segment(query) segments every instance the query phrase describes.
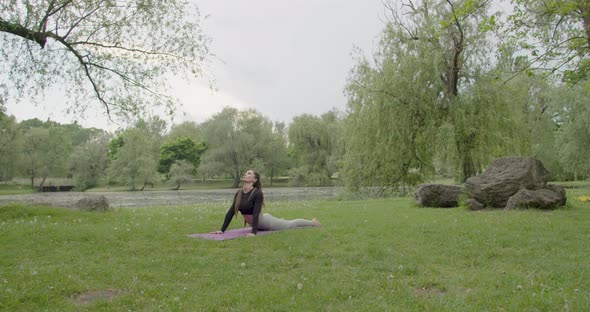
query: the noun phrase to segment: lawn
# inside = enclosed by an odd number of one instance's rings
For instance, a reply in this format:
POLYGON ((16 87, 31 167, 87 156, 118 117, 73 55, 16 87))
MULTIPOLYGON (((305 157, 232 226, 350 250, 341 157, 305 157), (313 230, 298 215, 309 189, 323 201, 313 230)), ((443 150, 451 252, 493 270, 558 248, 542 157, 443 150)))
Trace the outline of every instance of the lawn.
POLYGON ((35 190, 31 189, 30 185, 18 184, 14 184, 0 183, 0 195, 5 195, 20 194, 31 193, 35 190))
MULTIPOLYGON (((9 206, 0 208, 0 310, 15 311, 59 310, 64 311, 94 310, 111 311, 146 310, 181 311, 417 311, 590 311, 590 202, 581 202, 575 198, 590 195, 589 189, 568 190, 568 205, 563 209, 546 212, 529 210, 472 212, 463 208, 443 209, 417 208, 410 198, 351 201, 323 201, 268 203, 264 209, 276 216, 287 218, 319 218, 324 227, 285 231, 258 237, 219 242, 187 238, 187 234, 215 230, 219 228, 228 205, 206 204, 181 207, 122 209, 105 213, 82 212, 43 207, 9 206)), ((235 219, 231 227, 238 228, 242 224, 235 219)))

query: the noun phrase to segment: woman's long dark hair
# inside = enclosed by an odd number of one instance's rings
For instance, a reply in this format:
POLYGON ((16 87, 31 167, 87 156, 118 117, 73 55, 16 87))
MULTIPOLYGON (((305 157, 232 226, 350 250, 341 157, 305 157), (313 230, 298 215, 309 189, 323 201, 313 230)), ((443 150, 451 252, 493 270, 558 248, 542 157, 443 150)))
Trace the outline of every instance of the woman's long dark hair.
MULTIPOLYGON (((254 174, 257 180, 253 185, 254 189, 252 191, 249 198, 257 191, 262 191, 262 189, 259 172, 253 171, 252 171, 254 174)), ((234 216, 238 216, 239 208, 241 201, 242 190, 241 189, 236 193, 235 197, 234 212, 234 216)), ((261 204, 264 204, 264 200, 263 203, 261 204)))

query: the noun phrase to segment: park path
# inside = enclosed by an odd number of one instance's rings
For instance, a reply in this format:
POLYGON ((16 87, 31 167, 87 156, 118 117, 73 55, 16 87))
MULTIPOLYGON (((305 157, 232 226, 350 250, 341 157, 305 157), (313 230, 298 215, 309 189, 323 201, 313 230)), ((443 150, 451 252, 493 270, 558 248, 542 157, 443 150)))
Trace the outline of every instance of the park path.
MULTIPOLYGON (((58 192, 36 193, 13 195, 0 195, 0 206, 10 203, 20 203, 30 205, 47 205, 63 207, 71 207, 79 200, 88 195, 104 195, 108 200, 111 207, 131 208, 136 207, 162 206, 179 205, 186 205, 208 203, 230 203, 231 199, 236 189, 215 189, 211 190, 184 190, 120 192, 58 192)), ((338 187, 289 187, 287 188, 268 188, 264 189, 265 201, 290 201, 324 199, 330 199, 338 197, 342 192, 342 188, 338 187)))

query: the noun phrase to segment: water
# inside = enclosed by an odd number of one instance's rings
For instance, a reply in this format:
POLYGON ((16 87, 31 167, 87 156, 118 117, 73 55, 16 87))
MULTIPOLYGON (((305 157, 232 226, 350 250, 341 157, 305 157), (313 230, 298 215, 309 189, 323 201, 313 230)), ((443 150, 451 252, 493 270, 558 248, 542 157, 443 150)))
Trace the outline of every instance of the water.
MULTIPOLYGON (((108 200, 111 207, 129 208, 134 207, 138 207, 203 204, 204 203, 230 203, 236 190, 234 189, 216 189, 214 190, 144 191, 128 192, 71 192, 37 193, 13 195, 0 195, 0 206, 15 202, 30 205, 45 205, 63 207, 73 207, 76 202, 86 196, 99 195, 104 195, 108 200)), ((264 189, 265 202, 282 201, 291 201, 325 199, 330 199, 335 198, 342 194, 342 188, 338 187, 292 187, 288 188, 272 188, 264 189)))

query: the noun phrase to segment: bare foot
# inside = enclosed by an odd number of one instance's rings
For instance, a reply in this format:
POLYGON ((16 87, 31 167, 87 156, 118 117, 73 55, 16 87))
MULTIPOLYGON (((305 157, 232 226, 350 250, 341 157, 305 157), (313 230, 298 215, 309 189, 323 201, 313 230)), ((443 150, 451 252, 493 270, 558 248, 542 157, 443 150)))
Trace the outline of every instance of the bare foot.
POLYGON ((315 218, 313 218, 312 221, 312 225, 317 227, 321 226, 321 223, 315 218))

